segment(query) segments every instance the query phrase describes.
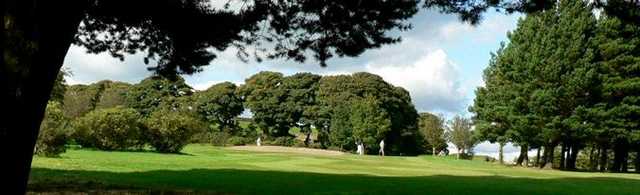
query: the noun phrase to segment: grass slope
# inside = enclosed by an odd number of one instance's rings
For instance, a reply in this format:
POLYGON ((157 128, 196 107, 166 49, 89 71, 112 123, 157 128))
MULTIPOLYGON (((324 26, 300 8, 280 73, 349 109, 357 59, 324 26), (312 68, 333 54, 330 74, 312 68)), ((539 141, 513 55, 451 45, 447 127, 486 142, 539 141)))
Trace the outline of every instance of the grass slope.
POLYGON ((242 194, 305 194, 316 193, 333 194, 337 193, 360 194, 511 194, 519 193, 530 194, 640 194, 640 174, 626 174, 566 172, 500 166, 480 161, 467 161, 427 156, 413 157, 389 157, 342 155, 335 156, 282 153, 270 153, 232 150, 204 145, 190 145, 183 150, 184 154, 161 154, 149 152, 110 152, 76 149, 67 151, 61 158, 50 158, 34 157, 30 186, 31 191, 76 190, 87 190, 83 188, 126 189, 148 189, 164 191, 196 190, 196 192, 208 192, 242 194))

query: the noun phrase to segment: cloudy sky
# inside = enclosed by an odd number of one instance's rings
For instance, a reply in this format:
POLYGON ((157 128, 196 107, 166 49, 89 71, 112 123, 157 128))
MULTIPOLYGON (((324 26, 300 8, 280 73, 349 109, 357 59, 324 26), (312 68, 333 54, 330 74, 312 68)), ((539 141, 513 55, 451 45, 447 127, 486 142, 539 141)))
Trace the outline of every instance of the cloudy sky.
MULTIPOLYGON (((329 60, 327 68, 320 67, 317 62, 311 60, 304 64, 281 60, 269 60, 259 63, 252 61, 246 63, 236 58, 235 50, 229 49, 224 52, 200 73, 185 77, 186 81, 196 89, 204 89, 213 84, 223 81, 229 81, 240 84, 249 76, 263 70, 278 71, 287 75, 299 72, 310 72, 323 75, 344 74, 364 71, 378 74, 392 84, 406 88, 411 93, 412 99, 418 111, 441 113, 448 117, 458 114, 469 115, 467 108, 473 101, 475 88, 483 84, 481 71, 486 67, 490 57, 490 53, 498 48, 501 42, 506 41, 506 33, 514 29, 520 15, 507 15, 499 13, 487 13, 482 23, 476 26, 471 26, 458 20, 456 16, 441 14, 435 11, 423 10, 410 20, 414 28, 406 32, 400 32, 403 41, 397 44, 384 46, 380 49, 370 50, 355 58, 342 58, 329 60)), ((123 62, 106 54, 87 54, 83 48, 72 46, 65 59, 64 66, 74 74, 66 78, 69 84, 86 84, 106 79, 135 83, 150 75, 140 55, 128 56, 123 62)), ((484 142, 474 149, 477 153, 495 155, 496 146, 484 142)), ((505 149, 507 159, 512 159, 517 153, 516 148, 510 146, 505 149)))

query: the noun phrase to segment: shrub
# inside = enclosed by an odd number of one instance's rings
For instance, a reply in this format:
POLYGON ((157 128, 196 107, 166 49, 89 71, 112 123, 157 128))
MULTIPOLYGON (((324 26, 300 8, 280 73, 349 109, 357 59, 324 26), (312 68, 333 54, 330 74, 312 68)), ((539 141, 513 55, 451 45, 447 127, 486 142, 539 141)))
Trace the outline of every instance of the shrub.
POLYGON ((67 120, 64 116, 61 106, 58 102, 51 101, 47 106, 44 118, 42 122, 40 128, 40 132, 36 144, 35 153, 39 155, 51 157, 57 156, 62 153, 66 151, 65 145, 67 141, 68 136, 67 129, 67 120))
POLYGON ((201 132, 197 132, 191 137, 189 142, 191 143, 206 144, 210 144, 212 141, 213 137, 213 133, 209 131, 199 131, 201 132))
POLYGON ((250 138, 246 138, 237 136, 232 136, 234 137, 229 138, 227 142, 232 145, 236 146, 245 145, 250 141, 250 138))
POLYGON ((147 127, 145 135, 148 139, 148 142, 156 151, 166 153, 178 153, 184 146, 188 144, 193 135, 206 127, 203 123, 196 118, 188 114, 184 114, 177 111, 163 110, 154 111, 146 121, 146 125, 147 127))
POLYGON ((227 141, 231 135, 227 134, 229 133, 216 131, 211 133, 210 142, 212 145, 217 146, 225 146, 227 143, 227 141))
POLYGON ((121 150, 136 147, 141 147, 145 144, 142 138, 142 125, 139 120, 141 115, 133 109, 117 106, 119 107, 95 110, 80 118, 76 121, 75 125, 74 137, 78 143, 84 147, 95 147, 104 150, 121 150))

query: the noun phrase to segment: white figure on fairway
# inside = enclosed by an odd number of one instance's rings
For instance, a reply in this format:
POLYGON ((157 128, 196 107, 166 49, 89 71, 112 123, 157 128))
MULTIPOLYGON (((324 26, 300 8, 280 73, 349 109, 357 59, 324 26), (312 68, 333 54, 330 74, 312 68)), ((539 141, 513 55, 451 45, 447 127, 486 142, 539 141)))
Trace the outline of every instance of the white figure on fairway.
POLYGON ((360 143, 357 143, 357 153, 360 155, 364 155, 364 146, 362 142, 358 142, 360 143))
POLYGON ((383 139, 379 144, 380 149, 379 152, 380 155, 382 156, 386 155, 384 153, 384 146, 385 144, 383 139))
POLYGON ((258 137, 257 141, 256 139, 256 144, 257 146, 261 146, 261 137, 258 137))

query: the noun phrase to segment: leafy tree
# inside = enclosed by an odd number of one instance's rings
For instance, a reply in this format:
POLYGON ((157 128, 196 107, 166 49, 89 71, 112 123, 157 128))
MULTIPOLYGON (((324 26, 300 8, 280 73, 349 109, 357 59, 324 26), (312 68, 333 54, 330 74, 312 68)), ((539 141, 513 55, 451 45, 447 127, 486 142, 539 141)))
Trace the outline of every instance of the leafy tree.
POLYGON ((445 122, 443 116, 439 116, 429 113, 420 113, 420 117, 419 126, 420 131, 424 136, 426 142, 431 146, 432 150, 432 155, 438 155, 436 150, 442 148, 446 148, 447 146, 445 134, 445 122))
POLYGON ((199 121, 188 114, 184 114, 177 111, 162 109, 153 112, 145 122, 146 123, 146 127, 144 135, 147 141, 156 151, 164 153, 178 153, 183 147, 189 143, 189 140, 196 132, 207 127, 199 121))
POLYGON ((331 145, 336 146, 342 150, 352 151, 355 147, 356 141, 353 137, 353 128, 352 124, 350 120, 351 112, 350 108, 346 105, 340 105, 334 109, 331 119, 329 138, 331 145))
MULTIPOLYGON (((608 159, 607 149, 614 149, 614 159, 610 170, 616 172, 627 172, 628 153, 631 148, 635 148, 636 152, 640 152, 638 148, 640 130, 640 124, 637 119, 640 115, 640 95, 638 91, 640 71, 638 71, 640 66, 640 24, 626 24, 617 18, 605 15, 599 20, 595 41, 595 45, 599 60, 601 86, 600 90, 593 94, 602 99, 594 106, 586 107, 583 118, 593 125, 592 134, 595 138, 594 142, 600 149, 601 160, 600 164, 601 170, 605 170, 608 159)), ((637 156, 635 167, 639 167, 639 161, 637 156)))
POLYGON ((453 119, 449 121, 448 134, 449 142, 455 145, 458 151, 457 158, 460 159, 468 154, 472 152, 472 148, 476 145, 476 141, 473 136, 472 127, 472 123, 470 119, 464 118, 458 115, 453 118, 453 119))
POLYGON ((70 118, 76 118, 96 109, 106 108, 110 108, 118 106, 124 106, 125 104, 124 99, 125 95, 129 90, 131 84, 115 81, 104 80, 88 85, 75 85, 69 86, 64 95, 63 108, 66 116, 70 118))
POLYGON ((59 102, 52 101, 48 104, 44 119, 40 127, 40 131, 36 145, 35 153, 38 155, 41 155, 49 157, 54 157, 66 151, 65 145, 69 136, 67 127, 68 123, 61 109, 61 106, 59 102))
POLYGON ((311 141, 310 136, 312 132, 311 126, 315 124, 322 125, 318 120, 322 120, 319 115, 319 111, 318 104, 316 99, 318 87, 318 83, 321 77, 321 76, 308 73, 299 73, 289 76, 283 78, 282 88, 287 91, 286 99, 280 105, 286 110, 291 126, 297 126, 306 136, 304 143, 308 146, 311 141))
POLYGON ((173 109, 177 109, 177 105, 179 102, 179 97, 189 96, 193 93, 191 87, 187 85, 181 77, 170 79, 160 76, 152 76, 143 80, 139 83, 131 87, 125 97, 126 106, 135 109, 144 116, 146 116, 155 111, 162 108, 173 109))
MULTIPOLYGON (((331 123, 325 125, 329 126, 331 141, 335 141, 336 135, 346 135, 342 129, 333 127, 335 123, 343 123, 339 126, 343 126, 344 122, 338 122, 344 120, 334 115, 340 112, 347 112, 343 109, 349 110, 350 104, 357 100, 369 98, 374 99, 380 103, 379 105, 387 114, 391 123, 390 130, 384 137, 385 142, 388 147, 388 153, 393 154, 403 154, 407 155, 416 154, 423 151, 421 147, 423 139, 418 131, 417 123, 418 115, 412 103, 408 92, 402 88, 394 86, 384 81, 380 76, 368 73, 355 73, 351 75, 326 76, 320 79, 317 95, 320 116, 330 118, 331 123), (339 131, 342 133, 334 133, 334 129, 339 131)), ((341 142, 333 145, 339 147, 345 143, 341 142)))
POLYGON ((226 131, 228 132, 237 128, 237 123, 234 119, 244 111, 243 100, 236 94, 237 88, 233 83, 228 82, 224 82, 212 86, 206 90, 201 92, 198 92, 196 96, 196 109, 199 114, 209 122, 217 124, 220 130, 226 131))
POLYGON ((391 127, 391 120, 387 113, 381 106, 380 101, 371 96, 369 96, 362 99, 355 100, 351 102, 350 118, 353 139, 358 142, 362 142, 368 150, 368 153, 373 153, 379 150, 378 142, 386 137, 391 127))
POLYGON ((102 109, 93 111, 75 121, 74 126, 74 137, 82 146, 89 147, 95 147, 104 150, 123 150, 135 147, 140 147, 144 145, 144 141, 142 132, 143 126, 141 122, 141 116, 134 109, 121 107, 113 107, 115 108, 102 109))
POLYGON ((126 105, 125 99, 126 95, 129 91, 133 85, 127 83, 115 81, 102 81, 97 84, 103 84, 102 90, 99 94, 99 96, 95 98, 97 101, 95 104, 95 109, 112 108, 118 106, 122 106, 126 105))
POLYGON ((70 73, 66 70, 61 70, 58 74, 55 81, 51 94, 50 100, 53 101, 60 102, 58 103, 63 103, 63 102, 67 87, 65 78, 63 77, 68 75, 70 73))
POLYGON ((96 97, 98 96, 100 89, 95 85, 72 85, 67 88, 64 96, 63 105, 63 110, 66 117, 73 119, 80 117, 91 111, 95 109, 95 106, 97 101, 96 97))
POLYGON ((286 136, 290 136, 289 131, 291 125, 290 116, 285 107, 280 104, 287 98, 287 91, 282 88, 284 76, 283 75, 275 72, 263 71, 252 76, 246 79, 244 85, 240 87, 239 92, 244 99, 245 105, 253 114, 253 119, 264 132, 265 135, 277 137, 286 136))

